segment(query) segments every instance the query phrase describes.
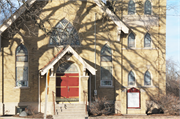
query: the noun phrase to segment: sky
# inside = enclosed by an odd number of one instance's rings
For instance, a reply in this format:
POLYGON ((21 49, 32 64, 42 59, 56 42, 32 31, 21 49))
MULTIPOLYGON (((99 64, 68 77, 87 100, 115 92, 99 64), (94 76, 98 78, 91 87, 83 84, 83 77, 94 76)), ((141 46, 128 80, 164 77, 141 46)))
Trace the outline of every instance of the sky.
POLYGON ((171 8, 169 9, 171 10, 167 10, 166 15, 167 15, 166 18, 166 59, 171 59, 176 62, 180 64, 180 0, 167 0, 167 9, 171 8))

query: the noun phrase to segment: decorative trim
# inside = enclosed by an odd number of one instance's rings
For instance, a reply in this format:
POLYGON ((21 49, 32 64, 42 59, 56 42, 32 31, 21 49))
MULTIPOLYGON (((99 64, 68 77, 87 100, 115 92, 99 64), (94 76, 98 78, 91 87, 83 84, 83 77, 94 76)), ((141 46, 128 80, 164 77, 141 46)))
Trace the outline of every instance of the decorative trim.
POLYGON ((149 27, 150 26, 158 26, 159 22, 158 24, 159 18, 157 16, 147 15, 139 15, 141 16, 137 15, 124 15, 122 20, 124 20, 122 21, 127 23, 125 24, 128 24, 130 26, 144 26, 142 27, 147 26, 149 27))
POLYGON ((44 68, 40 69, 41 75, 45 75, 51 67, 53 67, 67 52, 73 53, 71 54, 74 55, 83 65, 84 69, 88 69, 93 75, 95 75, 97 70, 91 66, 81 58, 73 48, 69 45, 65 47, 65 49, 60 52, 56 57, 51 60, 52 61, 48 63, 50 64, 47 64, 44 68))
POLYGON ((130 33, 129 32, 129 28, 115 15, 111 10, 108 9, 110 8, 108 8, 103 4, 99 1, 101 0, 94 0, 94 1, 100 8, 100 9, 108 15, 118 27, 121 27, 123 32, 126 34, 130 33))

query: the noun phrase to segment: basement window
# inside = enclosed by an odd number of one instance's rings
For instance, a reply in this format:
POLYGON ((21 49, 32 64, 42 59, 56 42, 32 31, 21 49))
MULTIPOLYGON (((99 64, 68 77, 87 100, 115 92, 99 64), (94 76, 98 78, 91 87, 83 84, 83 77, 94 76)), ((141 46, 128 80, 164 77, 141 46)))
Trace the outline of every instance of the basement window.
POLYGON ((26 111, 24 110, 28 107, 26 106, 21 106, 19 107, 20 106, 16 107, 16 115, 19 115, 21 112, 26 111))

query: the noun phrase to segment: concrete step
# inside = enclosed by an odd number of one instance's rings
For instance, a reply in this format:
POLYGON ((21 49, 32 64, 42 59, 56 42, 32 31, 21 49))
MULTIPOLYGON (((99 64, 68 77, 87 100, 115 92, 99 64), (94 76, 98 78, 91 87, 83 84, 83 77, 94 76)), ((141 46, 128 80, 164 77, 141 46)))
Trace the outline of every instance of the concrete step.
POLYGON ((60 115, 62 116, 56 115, 55 116, 54 114, 53 119, 88 119, 88 116, 82 115, 84 116, 80 115, 68 115, 64 116, 60 115))
POLYGON ((76 109, 72 108, 65 109, 61 108, 63 109, 57 108, 59 109, 56 108, 55 110, 59 112, 81 112, 85 111, 85 108, 80 108, 76 109))
POLYGON ((81 112, 56 112, 56 115, 85 115, 85 111, 81 112))
POLYGON ((56 112, 54 116, 54 119, 62 118, 63 119, 67 119, 65 118, 70 119, 86 119, 84 118, 89 116, 85 116, 86 114, 86 109, 85 104, 56 104, 55 109, 56 112))
POLYGON ((85 104, 56 104, 55 108, 60 108, 60 107, 68 109, 69 108, 85 108, 85 104))

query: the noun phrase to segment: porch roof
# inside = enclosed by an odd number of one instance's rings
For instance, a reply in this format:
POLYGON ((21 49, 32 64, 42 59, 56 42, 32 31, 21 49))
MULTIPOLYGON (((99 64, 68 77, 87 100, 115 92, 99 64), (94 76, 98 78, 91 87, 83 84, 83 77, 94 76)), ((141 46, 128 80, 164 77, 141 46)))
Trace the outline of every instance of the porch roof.
POLYGON ((41 75, 45 75, 48 71, 49 69, 53 68, 53 67, 66 53, 70 53, 76 57, 83 65, 83 68, 89 70, 87 71, 91 72, 91 74, 95 75, 97 70, 91 66, 80 56, 79 57, 78 53, 69 45, 67 46, 60 51, 56 56, 49 61, 49 63, 42 68, 40 70, 41 75))

